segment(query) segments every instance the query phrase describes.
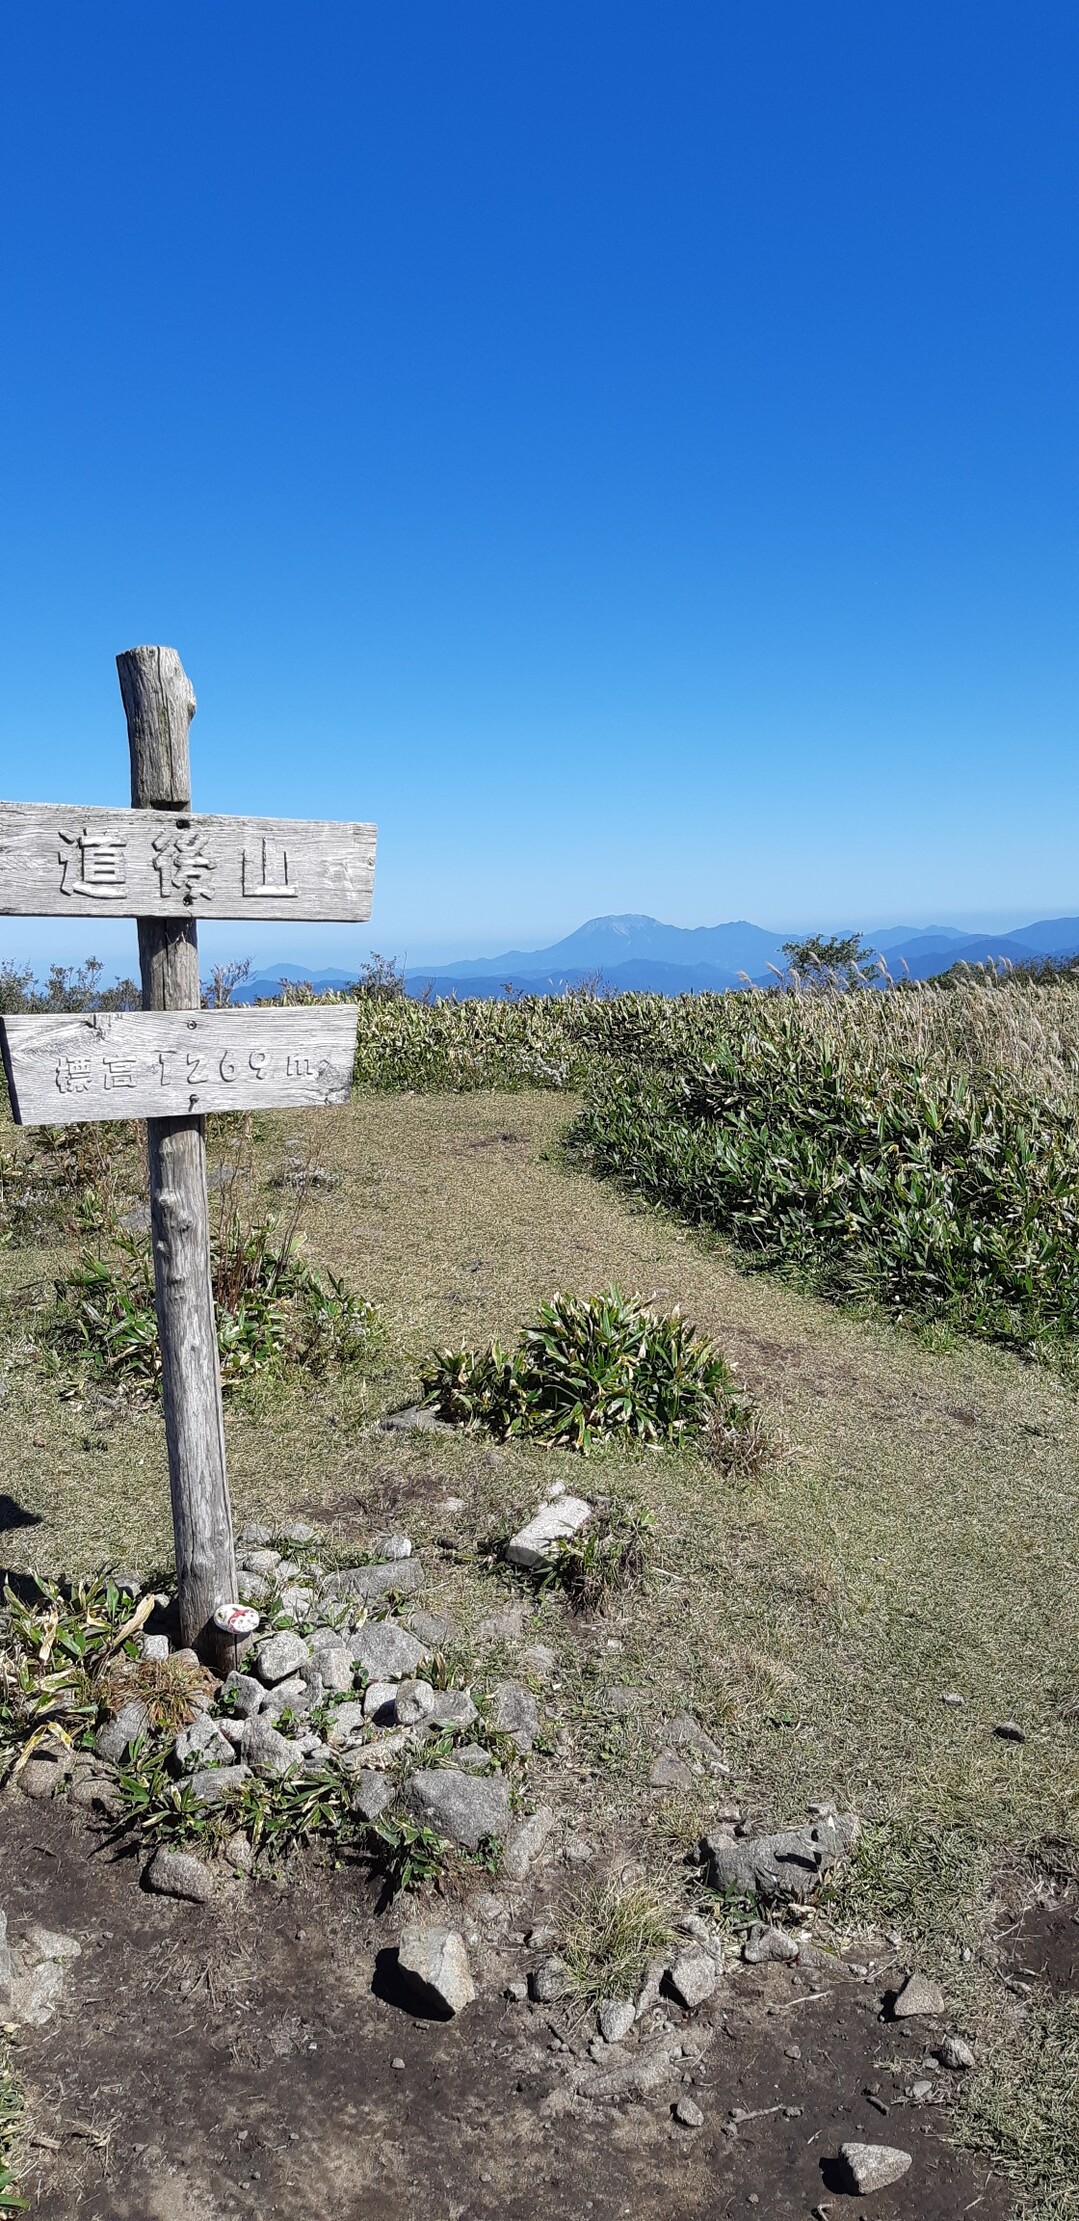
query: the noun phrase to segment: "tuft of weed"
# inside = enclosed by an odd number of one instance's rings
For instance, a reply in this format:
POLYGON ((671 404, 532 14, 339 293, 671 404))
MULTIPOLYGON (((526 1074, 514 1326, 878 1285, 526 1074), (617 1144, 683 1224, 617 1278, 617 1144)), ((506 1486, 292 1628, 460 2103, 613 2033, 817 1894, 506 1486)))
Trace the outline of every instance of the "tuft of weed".
POLYGON ((722 1356, 675 1311, 665 1315, 613 1287, 590 1299, 556 1293, 510 1355, 493 1342, 485 1351, 442 1351, 424 1374, 424 1391, 446 1421, 504 1439, 519 1434, 584 1452, 615 1440, 648 1444, 677 1442, 706 1428, 720 1407, 732 1415, 739 1401, 733 1377, 722 1356))
POLYGON ((613 1502, 597 1507, 587 1529, 560 1541, 550 1562, 537 1571, 540 1590, 560 1589, 576 1612, 603 1612, 614 1597, 641 1585, 646 1573, 648 1545, 656 1524, 653 1515, 645 1508, 628 1502, 613 1502))
POLYGON ((595 2006, 605 1998, 632 1998, 643 1984, 649 1960, 670 1942, 673 1928, 663 1901, 649 1884, 641 1882, 622 1886, 616 1883, 594 1884, 573 1909, 563 1932, 562 1954, 577 1994, 586 2007, 595 2006))
POLYGON ((108 1680, 122 1658, 135 1667, 135 1638, 153 1606, 152 1596, 133 1606, 130 1594, 116 1588, 107 1576, 79 1583, 68 1592, 59 1584, 33 1576, 35 1595, 30 1602, 5 1587, 0 1635, 0 1772, 25 1762, 39 1743, 51 1739, 70 1747, 95 1724, 106 1698, 108 1680))

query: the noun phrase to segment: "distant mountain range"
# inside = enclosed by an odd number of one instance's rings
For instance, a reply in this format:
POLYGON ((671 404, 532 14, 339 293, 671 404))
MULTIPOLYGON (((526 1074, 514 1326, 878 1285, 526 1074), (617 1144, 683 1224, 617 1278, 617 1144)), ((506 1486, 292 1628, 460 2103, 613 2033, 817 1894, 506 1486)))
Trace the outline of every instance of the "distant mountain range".
MULTIPOLYGON (((556 994, 596 977, 608 991, 654 992, 670 996, 735 988, 749 981, 767 986, 784 966, 781 936, 746 921, 689 929, 666 925, 646 915, 596 917, 548 948, 531 951, 514 950, 495 958, 464 959, 440 969, 416 967, 405 974, 409 994, 493 1000, 520 993, 556 994)), ((1047 955, 1058 959, 1079 953, 1079 917, 1042 920, 1007 934, 970 935, 953 928, 888 928, 862 936, 867 946, 884 956, 891 975, 923 979, 938 975, 956 964, 1027 963, 1047 955)), ((233 999, 242 1003, 278 996, 282 979, 310 981, 316 991, 345 988, 356 975, 337 969, 311 974, 295 964, 282 964, 240 986, 233 999)))

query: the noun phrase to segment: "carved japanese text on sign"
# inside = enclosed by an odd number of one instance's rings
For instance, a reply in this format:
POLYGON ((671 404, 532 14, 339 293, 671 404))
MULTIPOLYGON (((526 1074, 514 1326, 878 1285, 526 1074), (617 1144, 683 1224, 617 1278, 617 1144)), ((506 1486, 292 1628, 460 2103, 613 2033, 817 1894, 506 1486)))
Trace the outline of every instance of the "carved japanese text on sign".
POLYGON ((357 1016, 354 1005, 294 1009, 16 1016, 0 1020, 0 1035, 15 1121, 22 1125, 199 1115, 212 1111, 324 1104, 347 1101, 354 1062, 357 1016))
POLYGON ((376 828, 366 824, 282 820, 4 803, 0 804, 0 915, 108 915, 154 917, 284 918, 355 922, 371 915, 376 828))

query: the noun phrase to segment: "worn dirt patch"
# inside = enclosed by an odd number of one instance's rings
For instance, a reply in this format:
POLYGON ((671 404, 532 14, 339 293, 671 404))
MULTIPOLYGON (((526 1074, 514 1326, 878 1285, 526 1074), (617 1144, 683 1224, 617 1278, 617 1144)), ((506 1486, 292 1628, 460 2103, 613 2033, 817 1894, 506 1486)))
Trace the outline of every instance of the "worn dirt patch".
POLYGON ((908 2177, 873 2202, 881 2221, 948 2221, 975 2202, 982 2221, 1003 2221, 1009 2202, 1003 2186, 948 2143, 948 2114, 934 2103, 914 2108, 904 2094, 927 2058, 933 2034, 883 2024, 878 1993, 844 1973, 827 1980, 785 1967, 735 1968, 711 2007, 690 2019, 671 2010, 645 2043, 686 2049, 643 2097, 600 2103, 575 2094, 592 2034, 559 2012, 509 2001, 500 1993, 531 1956, 517 1940, 475 1945, 483 1972, 480 2001, 455 2025, 418 2017, 399 2001, 393 1976, 393 1920, 377 1915, 373 1887, 356 1871, 303 1868, 281 1884, 231 1886, 207 1909, 154 1897, 140 1886, 138 1861, 101 1844, 61 1802, 44 1808, 8 1796, 0 1807, 0 1854, 10 1926, 34 1919, 75 1934, 83 1944, 53 2023, 24 2033, 18 2056, 31 2104, 26 2186, 43 2221, 263 2221, 276 2214, 339 2221, 528 2221, 555 2210, 569 2221, 660 2212, 676 2221, 760 2211, 775 2221, 804 2221, 823 2196, 834 2213, 856 2205, 834 2186, 837 2147, 847 2137, 900 2144, 915 2155, 908 2177), (672 2103, 690 2093, 706 2117, 699 2131, 675 2124, 672 2103), (731 2133, 731 2109, 754 2115, 731 2133))

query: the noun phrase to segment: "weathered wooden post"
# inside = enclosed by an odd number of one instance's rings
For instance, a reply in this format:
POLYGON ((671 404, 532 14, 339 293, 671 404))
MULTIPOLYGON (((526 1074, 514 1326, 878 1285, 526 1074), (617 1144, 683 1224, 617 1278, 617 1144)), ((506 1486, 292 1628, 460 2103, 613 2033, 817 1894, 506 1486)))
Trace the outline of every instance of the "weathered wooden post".
MULTIPOLYGON (((149 1118, 148 1133, 151 1227, 182 1642, 204 1651, 215 1648, 214 1611, 236 1595, 236 1570, 225 1454, 220 1376, 212 1285, 203 1117, 149 1118)), ((129 740, 132 807, 184 812, 191 808, 189 727, 197 702, 176 650, 146 645, 116 656, 129 740)), ((195 918, 138 918, 143 1009, 149 1011, 199 1010, 201 999, 195 918)))
POLYGON ((219 1362, 212 1290, 204 1124, 207 1112, 340 1103, 349 1099, 357 1026, 356 1006, 201 1011, 195 911, 218 918, 355 923, 370 916, 376 842, 374 825, 192 815, 189 728, 196 700, 175 649, 148 645, 116 657, 130 743, 132 810, 0 802, 0 916, 135 917, 138 922, 143 1009, 136 1013, 53 1013, 0 1017, 0 1048, 16 1123, 47 1124, 143 1117, 148 1123, 152 1238, 182 1638, 214 1663, 229 1664, 230 1639, 214 1626, 214 1612, 235 1600, 235 1563, 225 1459, 219 1362))

